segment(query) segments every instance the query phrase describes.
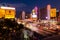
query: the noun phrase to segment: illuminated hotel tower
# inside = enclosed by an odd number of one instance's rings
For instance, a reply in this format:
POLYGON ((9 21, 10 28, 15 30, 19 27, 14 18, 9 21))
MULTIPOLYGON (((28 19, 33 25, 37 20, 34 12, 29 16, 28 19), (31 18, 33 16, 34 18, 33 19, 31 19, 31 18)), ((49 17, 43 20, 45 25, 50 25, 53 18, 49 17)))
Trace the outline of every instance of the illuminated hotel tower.
POLYGON ((34 9, 35 11, 36 16, 38 12, 38 10, 37 5, 34 9))
POLYGON ((26 19, 25 18, 25 11, 22 11, 22 20, 26 19))
POLYGON ((32 11, 32 18, 33 20, 37 20, 37 16, 34 9, 32 11))
POLYGON ((47 17, 46 17, 49 21, 50 19, 50 13, 51 5, 47 5, 47 17))

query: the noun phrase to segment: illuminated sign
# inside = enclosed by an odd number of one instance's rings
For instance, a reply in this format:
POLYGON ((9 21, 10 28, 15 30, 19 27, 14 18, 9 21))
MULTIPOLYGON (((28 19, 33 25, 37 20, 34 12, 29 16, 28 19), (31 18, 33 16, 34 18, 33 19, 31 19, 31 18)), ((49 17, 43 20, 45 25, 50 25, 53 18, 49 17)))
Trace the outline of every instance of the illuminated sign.
POLYGON ((37 20, 37 15, 32 15, 32 19, 34 20, 37 20))
POLYGON ((32 13, 35 14, 35 10, 33 8, 32 13))
POLYGON ((56 17, 56 8, 54 8, 50 10, 50 17, 56 17))
POLYGON ((11 7, 0 7, 0 18, 15 18, 15 8, 11 7))
POLYGON ((5 18, 15 18, 15 10, 6 10, 5 18))
POLYGON ((37 18, 37 15, 32 15, 32 18, 37 18))

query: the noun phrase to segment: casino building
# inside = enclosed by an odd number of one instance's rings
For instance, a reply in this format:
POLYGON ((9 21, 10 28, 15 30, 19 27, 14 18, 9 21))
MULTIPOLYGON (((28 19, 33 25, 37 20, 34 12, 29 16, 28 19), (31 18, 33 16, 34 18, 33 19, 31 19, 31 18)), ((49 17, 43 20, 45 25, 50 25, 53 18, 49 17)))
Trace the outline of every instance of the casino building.
POLYGON ((7 7, 1 6, 0 9, 0 19, 4 18, 5 19, 15 19, 16 11, 14 7, 7 7))

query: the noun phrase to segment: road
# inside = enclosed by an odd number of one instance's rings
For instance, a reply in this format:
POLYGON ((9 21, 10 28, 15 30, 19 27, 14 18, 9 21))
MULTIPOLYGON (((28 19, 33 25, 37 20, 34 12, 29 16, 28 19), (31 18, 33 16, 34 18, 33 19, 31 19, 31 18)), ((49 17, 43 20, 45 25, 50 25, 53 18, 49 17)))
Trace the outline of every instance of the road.
POLYGON ((30 24, 26 26, 27 28, 31 29, 31 30, 36 32, 43 36, 47 36, 54 35, 59 35, 57 34, 60 33, 55 30, 50 29, 46 29, 42 27, 39 28, 35 26, 32 25, 34 24, 30 24))

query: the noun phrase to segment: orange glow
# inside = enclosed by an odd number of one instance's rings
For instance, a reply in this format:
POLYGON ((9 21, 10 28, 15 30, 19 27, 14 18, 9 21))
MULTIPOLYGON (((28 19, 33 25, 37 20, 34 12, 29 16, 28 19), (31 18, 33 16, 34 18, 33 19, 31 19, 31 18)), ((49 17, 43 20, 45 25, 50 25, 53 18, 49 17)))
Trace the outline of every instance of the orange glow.
POLYGON ((37 20, 37 18, 32 18, 32 20, 37 20))
POLYGON ((35 14, 35 10, 33 8, 32 13, 33 14, 35 14))
POLYGON ((15 10, 6 10, 5 18, 15 18, 15 10))
POLYGON ((0 18, 4 17, 5 11, 4 9, 0 9, 0 18))
POLYGON ((51 5, 47 5, 47 10, 50 10, 51 9, 51 5))
POLYGON ((15 18, 15 8, 11 7, 0 7, 0 18, 15 18))
POLYGON ((56 17, 56 8, 54 8, 50 10, 50 17, 56 17))

